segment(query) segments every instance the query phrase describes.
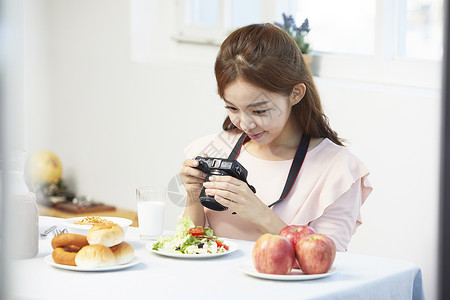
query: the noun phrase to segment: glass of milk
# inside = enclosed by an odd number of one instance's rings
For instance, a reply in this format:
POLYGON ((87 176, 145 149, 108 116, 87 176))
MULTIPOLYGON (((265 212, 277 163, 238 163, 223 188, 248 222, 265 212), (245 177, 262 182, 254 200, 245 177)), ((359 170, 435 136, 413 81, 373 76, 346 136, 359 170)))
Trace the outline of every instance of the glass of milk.
POLYGON ((138 220, 140 239, 155 239, 162 234, 164 221, 164 211, 167 192, 165 187, 147 186, 143 186, 136 189, 138 220))

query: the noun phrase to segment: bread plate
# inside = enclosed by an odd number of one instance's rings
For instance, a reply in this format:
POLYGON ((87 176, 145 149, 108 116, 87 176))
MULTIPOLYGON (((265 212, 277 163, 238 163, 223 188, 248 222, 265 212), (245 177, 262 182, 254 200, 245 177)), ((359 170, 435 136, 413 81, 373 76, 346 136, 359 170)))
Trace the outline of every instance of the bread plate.
POLYGON ((112 271, 124 269, 129 268, 138 264, 142 262, 140 258, 135 256, 129 263, 124 264, 120 265, 116 265, 108 267, 101 267, 93 268, 73 266, 68 265, 58 264, 54 262, 51 254, 45 257, 44 260, 46 263, 54 267, 62 269, 76 271, 91 272, 112 271))

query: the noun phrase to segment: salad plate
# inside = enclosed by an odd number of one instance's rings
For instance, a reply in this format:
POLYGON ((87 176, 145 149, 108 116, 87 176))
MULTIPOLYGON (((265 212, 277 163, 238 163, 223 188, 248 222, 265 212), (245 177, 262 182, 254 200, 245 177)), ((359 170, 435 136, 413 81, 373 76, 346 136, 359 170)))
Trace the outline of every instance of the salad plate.
POLYGON ((299 269, 292 269, 291 273, 287 275, 267 274, 258 272, 253 265, 240 265, 239 270, 247 275, 259 278, 272 280, 291 281, 313 280, 315 279, 324 278, 330 276, 336 272, 336 268, 332 267, 327 273, 319 274, 313 274, 309 275, 305 274, 299 269))
POLYGON ((229 254, 237 250, 237 246, 235 243, 221 239, 214 235, 213 229, 207 227, 195 226, 189 216, 185 216, 179 220, 175 234, 168 236, 159 236, 156 241, 151 242, 146 245, 147 249, 156 254, 176 258, 191 258, 195 259, 202 258, 211 258, 229 254))
POLYGON ((153 250, 153 244, 157 242, 151 242, 146 245, 146 248, 152 252, 159 255, 175 258, 199 259, 208 258, 212 258, 221 256, 229 254, 235 252, 238 248, 237 244, 229 241, 224 241, 224 242, 229 248, 229 250, 224 252, 203 254, 193 254, 173 253, 156 250, 153 250))
POLYGON ((44 260, 46 263, 54 267, 62 269, 75 271, 90 272, 111 271, 119 270, 131 267, 141 263, 141 259, 135 256, 129 263, 120 265, 116 265, 108 267, 91 268, 66 265, 59 264, 54 262, 54 261, 51 254, 45 257, 44 260))

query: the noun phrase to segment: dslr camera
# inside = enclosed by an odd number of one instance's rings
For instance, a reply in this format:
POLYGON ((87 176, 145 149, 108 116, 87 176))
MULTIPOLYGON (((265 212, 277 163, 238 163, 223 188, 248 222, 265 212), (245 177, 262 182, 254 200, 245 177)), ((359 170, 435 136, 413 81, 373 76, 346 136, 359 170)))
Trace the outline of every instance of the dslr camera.
MULTIPOLYGON (((219 158, 197 156, 195 159, 200 163, 196 168, 207 174, 206 181, 209 181, 209 176, 214 175, 224 176, 226 175, 231 176, 245 182, 254 193, 256 192, 255 188, 246 181, 248 172, 238 161, 219 158)), ((199 198, 199 202, 204 206, 210 209, 218 211, 223 211, 228 209, 228 207, 222 205, 215 200, 213 196, 210 196, 205 193, 205 187, 203 187, 200 194, 199 198)))

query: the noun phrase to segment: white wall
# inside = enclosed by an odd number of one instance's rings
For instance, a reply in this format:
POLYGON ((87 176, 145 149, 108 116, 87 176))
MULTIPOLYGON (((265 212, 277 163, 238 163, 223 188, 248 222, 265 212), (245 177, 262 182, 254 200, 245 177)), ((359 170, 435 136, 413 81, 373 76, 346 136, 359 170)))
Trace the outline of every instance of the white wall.
MULTIPOLYGON (((132 23, 130 4, 138 5, 146 2, 142 0, 118 1, 41 0, 32 2, 30 17, 34 20, 30 32, 37 35, 28 38, 36 52, 30 56, 28 98, 28 147, 31 151, 46 148, 56 152, 64 164, 64 177, 75 192, 127 209, 135 209, 134 189, 145 184, 166 185, 176 175, 184 158, 183 147, 197 137, 219 130, 225 112, 216 94, 213 64, 215 50, 185 46, 179 47, 169 38, 174 22, 172 1, 149 2, 150 18, 132 23), (142 47, 154 50, 153 56, 145 56, 136 49, 136 37, 144 36, 142 47), (131 31, 131 24, 151 24, 153 29, 142 32, 131 31), (202 51, 201 59, 195 54, 202 51)), ((317 84, 327 113, 333 126, 340 135, 350 141, 349 146, 366 164, 371 171, 371 181, 375 189, 363 208, 364 225, 357 232, 350 246, 350 251, 408 260, 416 263, 422 268, 427 299, 436 299, 437 265, 437 234, 440 109, 439 91, 351 82, 335 79, 317 78, 317 84)), ((166 216, 166 228, 174 228, 181 207, 170 203, 166 216)))
POLYGON ((363 160, 371 171, 370 180, 375 189, 362 208, 363 225, 356 231, 348 251, 395 258, 414 262, 420 266, 423 273, 427 299, 437 299, 437 276, 439 185, 440 109, 439 92, 355 83, 318 79, 317 83, 327 112, 333 126, 342 136, 349 139, 349 148, 363 160))

